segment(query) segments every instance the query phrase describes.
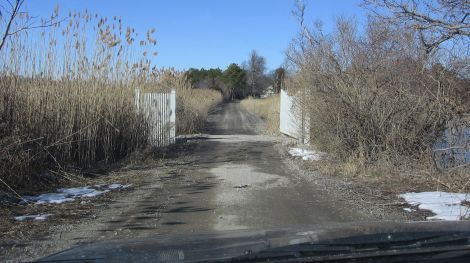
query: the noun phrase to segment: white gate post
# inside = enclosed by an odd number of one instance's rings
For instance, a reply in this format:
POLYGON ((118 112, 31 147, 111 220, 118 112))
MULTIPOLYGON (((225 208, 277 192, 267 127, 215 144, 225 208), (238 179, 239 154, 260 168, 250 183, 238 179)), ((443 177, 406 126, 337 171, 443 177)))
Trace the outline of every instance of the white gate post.
POLYGON ((176 130, 176 92, 174 89, 169 93, 143 93, 141 94, 139 89, 135 89, 135 104, 138 112, 144 114, 144 118, 147 120, 149 127, 149 142, 152 147, 158 147, 167 146, 175 142, 176 130))
POLYGON ((294 95, 290 96, 286 91, 281 89, 280 94, 280 132, 287 135, 297 139, 303 143, 308 143, 310 139, 309 128, 310 130, 310 119, 308 115, 304 111, 302 105, 299 105, 299 94, 294 95))
POLYGON ((171 127, 170 130, 170 139, 171 143, 175 143, 176 133, 176 91, 174 90, 172 90, 170 94, 170 119, 169 119, 171 127))

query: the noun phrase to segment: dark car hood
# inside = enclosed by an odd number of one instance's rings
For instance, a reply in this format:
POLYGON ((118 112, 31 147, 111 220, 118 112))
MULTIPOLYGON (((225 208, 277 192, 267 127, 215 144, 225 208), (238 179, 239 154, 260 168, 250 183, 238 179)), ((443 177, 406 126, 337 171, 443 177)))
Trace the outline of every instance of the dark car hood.
POLYGON ((38 260, 38 262, 56 261, 125 262, 173 262, 177 261, 188 262, 224 260, 274 248, 309 242, 318 243, 330 240, 381 234, 389 236, 400 233, 411 237, 425 233, 460 232, 470 232, 470 222, 448 222, 408 222, 404 223, 390 222, 360 223, 336 224, 264 229, 260 230, 238 230, 200 234, 185 233, 174 235, 162 235, 144 238, 106 241, 82 245, 38 260))

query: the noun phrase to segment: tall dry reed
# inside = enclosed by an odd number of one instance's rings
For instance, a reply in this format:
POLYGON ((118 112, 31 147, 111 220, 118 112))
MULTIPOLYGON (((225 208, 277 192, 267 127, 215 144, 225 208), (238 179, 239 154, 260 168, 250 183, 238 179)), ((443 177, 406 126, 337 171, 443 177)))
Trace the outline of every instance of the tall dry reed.
MULTIPOLYGON (((0 54, 0 177, 0 189, 11 187, 17 189, 24 189, 48 184, 57 172, 71 166, 83 168, 89 167, 99 162, 108 163, 118 160, 140 147, 145 147, 147 142, 147 122, 135 109, 133 95, 135 89, 156 82, 155 68, 152 68, 149 56, 155 56, 154 48, 156 41, 153 37, 154 29, 149 30, 141 38, 132 27, 125 27, 121 19, 116 16, 110 19, 86 12, 70 12, 66 20, 51 27, 35 31, 25 31, 11 37, 0 54)), ((53 17, 59 16, 57 8, 53 17)))

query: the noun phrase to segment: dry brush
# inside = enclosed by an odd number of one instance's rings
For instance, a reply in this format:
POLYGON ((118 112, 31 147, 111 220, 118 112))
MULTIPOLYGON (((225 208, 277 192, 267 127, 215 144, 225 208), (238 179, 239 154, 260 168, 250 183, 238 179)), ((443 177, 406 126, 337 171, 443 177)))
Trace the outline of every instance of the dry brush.
POLYGON ((345 19, 339 19, 334 33, 325 35, 320 26, 313 28, 304 28, 299 38, 295 40, 287 55, 298 71, 290 79, 287 85, 292 93, 301 92, 305 95, 298 101, 310 112, 311 126, 311 140, 319 149, 330 153, 346 161, 353 159, 364 165, 371 164, 384 159, 392 163, 399 164, 406 158, 421 159, 431 155, 433 145, 446 128, 449 121, 456 118, 460 112, 466 111, 468 104, 461 95, 468 86, 469 82, 434 60, 430 60, 421 47, 418 36, 411 30, 371 19, 363 33, 359 33, 356 22, 345 19))
MULTIPOLYGON (((108 18, 86 12, 71 12, 64 21, 36 31, 26 31, 10 36, 0 54, 0 190, 32 190, 50 186, 68 176, 66 171, 91 167, 101 163, 112 163, 143 147, 147 147, 148 129, 146 119, 135 109, 134 94, 136 88, 155 91, 165 91, 169 88, 177 89, 179 105, 178 120, 179 132, 193 132, 200 129, 200 120, 185 115, 204 116, 209 108, 217 102, 219 95, 212 92, 192 91, 186 80, 175 74, 166 74, 171 70, 158 70, 152 66, 150 57, 158 55, 154 50, 156 42, 153 36, 155 29, 150 29, 141 38, 132 27, 125 26, 119 17, 108 18), (173 76, 166 79, 166 75, 173 76)), ((57 9, 51 17, 58 17, 57 9)), ((17 19, 30 19, 21 17, 17 19)))

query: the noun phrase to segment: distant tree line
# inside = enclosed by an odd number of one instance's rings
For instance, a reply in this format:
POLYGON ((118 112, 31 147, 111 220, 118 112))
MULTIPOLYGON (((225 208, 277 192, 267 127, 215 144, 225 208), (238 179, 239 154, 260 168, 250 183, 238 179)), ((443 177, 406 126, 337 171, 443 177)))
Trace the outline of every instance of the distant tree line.
POLYGON ((187 70, 186 75, 193 87, 197 89, 212 89, 220 91, 223 95, 225 100, 233 100, 242 99, 249 96, 256 97, 261 97, 270 87, 275 94, 279 92, 284 78, 286 74, 286 70, 281 67, 270 73, 266 73, 266 60, 255 51, 251 51, 248 60, 239 65, 235 63, 230 64, 225 70, 218 68, 202 69, 191 68, 187 70))

